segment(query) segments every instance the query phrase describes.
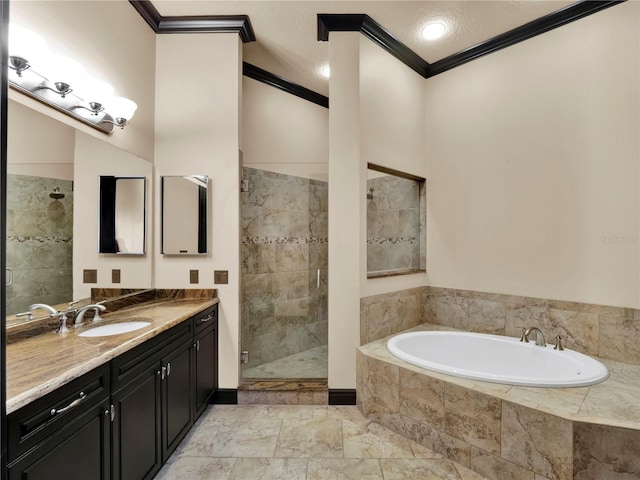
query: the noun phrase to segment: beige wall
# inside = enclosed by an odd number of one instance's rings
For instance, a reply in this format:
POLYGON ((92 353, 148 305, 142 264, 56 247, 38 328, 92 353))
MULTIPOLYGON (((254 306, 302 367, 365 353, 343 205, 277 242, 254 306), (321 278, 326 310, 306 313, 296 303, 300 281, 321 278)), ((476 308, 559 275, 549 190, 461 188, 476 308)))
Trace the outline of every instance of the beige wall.
POLYGON ((160 254, 160 233, 159 208, 154 212, 154 274, 156 288, 217 288, 220 300, 220 339, 219 343, 220 375, 219 383, 221 388, 237 388, 239 373, 239 255, 240 209, 239 199, 240 175, 240 140, 242 116, 242 45, 238 34, 181 34, 157 36, 155 180, 154 205, 160 205, 159 178, 163 175, 208 175, 210 179, 209 254, 200 256, 172 256, 160 254), (229 270, 229 284, 215 286, 213 282, 214 270, 229 270), (189 272, 192 268, 199 270, 200 284, 189 284, 189 272), (189 74, 179 67, 189 65, 189 74))
POLYGON ((427 264, 429 285, 630 307, 640 307, 640 202, 639 193, 640 71, 640 4, 629 1, 425 81, 427 180, 427 264))
POLYGON ((355 348, 359 343, 360 297, 424 285, 426 280, 425 274, 420 274, 367 280, 366 275, 366 166, 368 162, 423 176, 425 171, 423 137, 425 112, 423 107, 424 85, 421 77, 360 34, 332 32, 330 36, 331 100, 329 134, 330 149, 329 172, 329 388, 355 388, 355 348))
POLYGON ((37 176, 69 180, 73 180, 73 170, 75 135, 74 129, 17 102, 8 101, 8 121, 7 125, 8 133, 7 147, 8 173, 15 174, 37 176))
POLYGON ((152 211, 152 197, 150 193, 153 173, 152 164, 112 145, 80 132, 76 132, 75 145, 74 180, 73 273, 73 291, 75 300, 89 297, 91 287, 148 288, 153 286, 152 269, 153 256, 149 253, 152 211), (146 239, 147 253, 143 255, 98 254, 99 214, 99 179, 100 175, 127 176, 138 176, 147 178, 146 215, 146 239), (83 284, 83 269, 96 269, 98 284, 83 284), (115 285, 111 281, 111 269, 121 269, 121 283, 115 285))
POLYGON ((268 170, 285 174, 327 181, 329 146, 328 140, 329 110, 313 103, 244 76, 242 80, 243 96, 243 166, 268 170))
POLYGON ((57 0, 53 1, 12 1, 10 5, 11 22, 24 26, 41 35, 48 42, 49 50, 72 58, 81 63, 88 74, 111 84, 118 95, 130 98, 138 104, 138 109, 132 122, 124 130, 116 129, 109 136, 10 89, 10 97, 87 134, 96 137, 146 159, 153 159, 154 112, 155 34, 126 0, 80 1, 57 0))

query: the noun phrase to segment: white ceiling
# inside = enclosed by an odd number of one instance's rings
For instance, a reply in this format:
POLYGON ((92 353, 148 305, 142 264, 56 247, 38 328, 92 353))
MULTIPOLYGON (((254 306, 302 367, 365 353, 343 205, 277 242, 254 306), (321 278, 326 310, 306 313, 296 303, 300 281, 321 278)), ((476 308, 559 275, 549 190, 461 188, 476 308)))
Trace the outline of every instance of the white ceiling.
POLYGON ((151 0, 162 16, 207 15, 229 15, 244 14, 249 16, 256 36, 256 42, 244 44, 244 60, 266 70, 324 95, 328 95, 328 81, 319 74, 320 67, 328 62, 328 42, 317 42, 317 13, 339 13, 368 14, 399 40, 431 63, 569 5, 575 2, 550 0, 526 1, 519 0, 495 1, 376 1, 236 0, 151 0), (443 20, 449 27, 447 33, 443 38, 433 41, 422 40, 419 34, 421 27, 432 20, 443 20))

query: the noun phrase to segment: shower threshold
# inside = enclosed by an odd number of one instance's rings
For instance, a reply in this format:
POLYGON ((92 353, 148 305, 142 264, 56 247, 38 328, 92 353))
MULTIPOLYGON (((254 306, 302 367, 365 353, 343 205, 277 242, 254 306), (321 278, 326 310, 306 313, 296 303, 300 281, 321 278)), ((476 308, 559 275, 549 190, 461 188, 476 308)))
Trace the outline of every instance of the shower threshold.
POLYGON ((293 355, 244 369, 242 373, 243 381, 270 380, 286 381, 293 380, 322 380, 326 381, 328 375, 327 360, 327 346, 324 345, 293 355))

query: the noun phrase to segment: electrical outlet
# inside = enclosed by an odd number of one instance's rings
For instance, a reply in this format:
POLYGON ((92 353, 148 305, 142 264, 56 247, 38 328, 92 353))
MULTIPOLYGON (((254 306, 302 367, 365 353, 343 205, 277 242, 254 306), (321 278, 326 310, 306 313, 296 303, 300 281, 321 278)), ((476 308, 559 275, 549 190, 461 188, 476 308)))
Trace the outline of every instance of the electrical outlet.
POLYGON ((199 282, 199 270, 190 270, 190 276, 189 274, 190 284, 198 284, 199 282))
POLYGON ((121 281, 121 270, 119 269, 112 269, 112 283, 117 284, 119 284, 121 281))
POLYGON ((249 362, 249 352, 247 351, 242 351, 241 354, 241 363, 244 364, 248 364, 249 362))

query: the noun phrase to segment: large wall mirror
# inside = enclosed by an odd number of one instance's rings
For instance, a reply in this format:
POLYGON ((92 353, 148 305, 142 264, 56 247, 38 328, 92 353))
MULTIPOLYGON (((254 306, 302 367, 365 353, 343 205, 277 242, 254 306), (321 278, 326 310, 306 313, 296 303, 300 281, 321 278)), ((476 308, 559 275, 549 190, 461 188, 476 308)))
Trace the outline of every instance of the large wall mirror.
POLYGON ((99 211, 99 253, 124 254, 141 255, 145 253, 146 185, 146 177, 130 177, 100 176, 99 181, 100 202, 99 211))
POLYGON ((207 253, 207 216, 208 194, 208 176, 198 175, 191 175, 187 176, 161 176, 161 207, 162 211, 161 242, 161 253, 172 255, 194 255, 207 253))
MULTIPOLYGON (((122 281, 119 288, 152 288, 151 259, 146 256, 132 256, 98 255, 96 246, 98 242, 99 195, 96 191, 99 176, 112 174, 130 177, 152 177, 152 165, 98 138, 77 132, 74 128, 11 99, 8 106, 7 179, 7 227, 6 250, 7 267, 6 310, 8 324, 24 321, 13 317, 15 313, 24 312, 32 303, 44 303, 65 307, 70 301, 88 297, 92 286, 109 286, 111 269, 122 269, 122 281), (99 284, 83 284, 82 268, 97 268, 99 284)), ((132 181, 138 185, 128 193, 139 198, 143 179, 132 181)), ((139 219, 143 215, 138 205, 131 215, 139 219)), ((128 247, 135 245, 125 242, 128 247)))
POLYGON ((426 267, 425 241, 426 237, 426 182, 424 178, 372 164, 368 164, 367 185, 367 277, 372 278, 414 273, 424 271, 426 267))

